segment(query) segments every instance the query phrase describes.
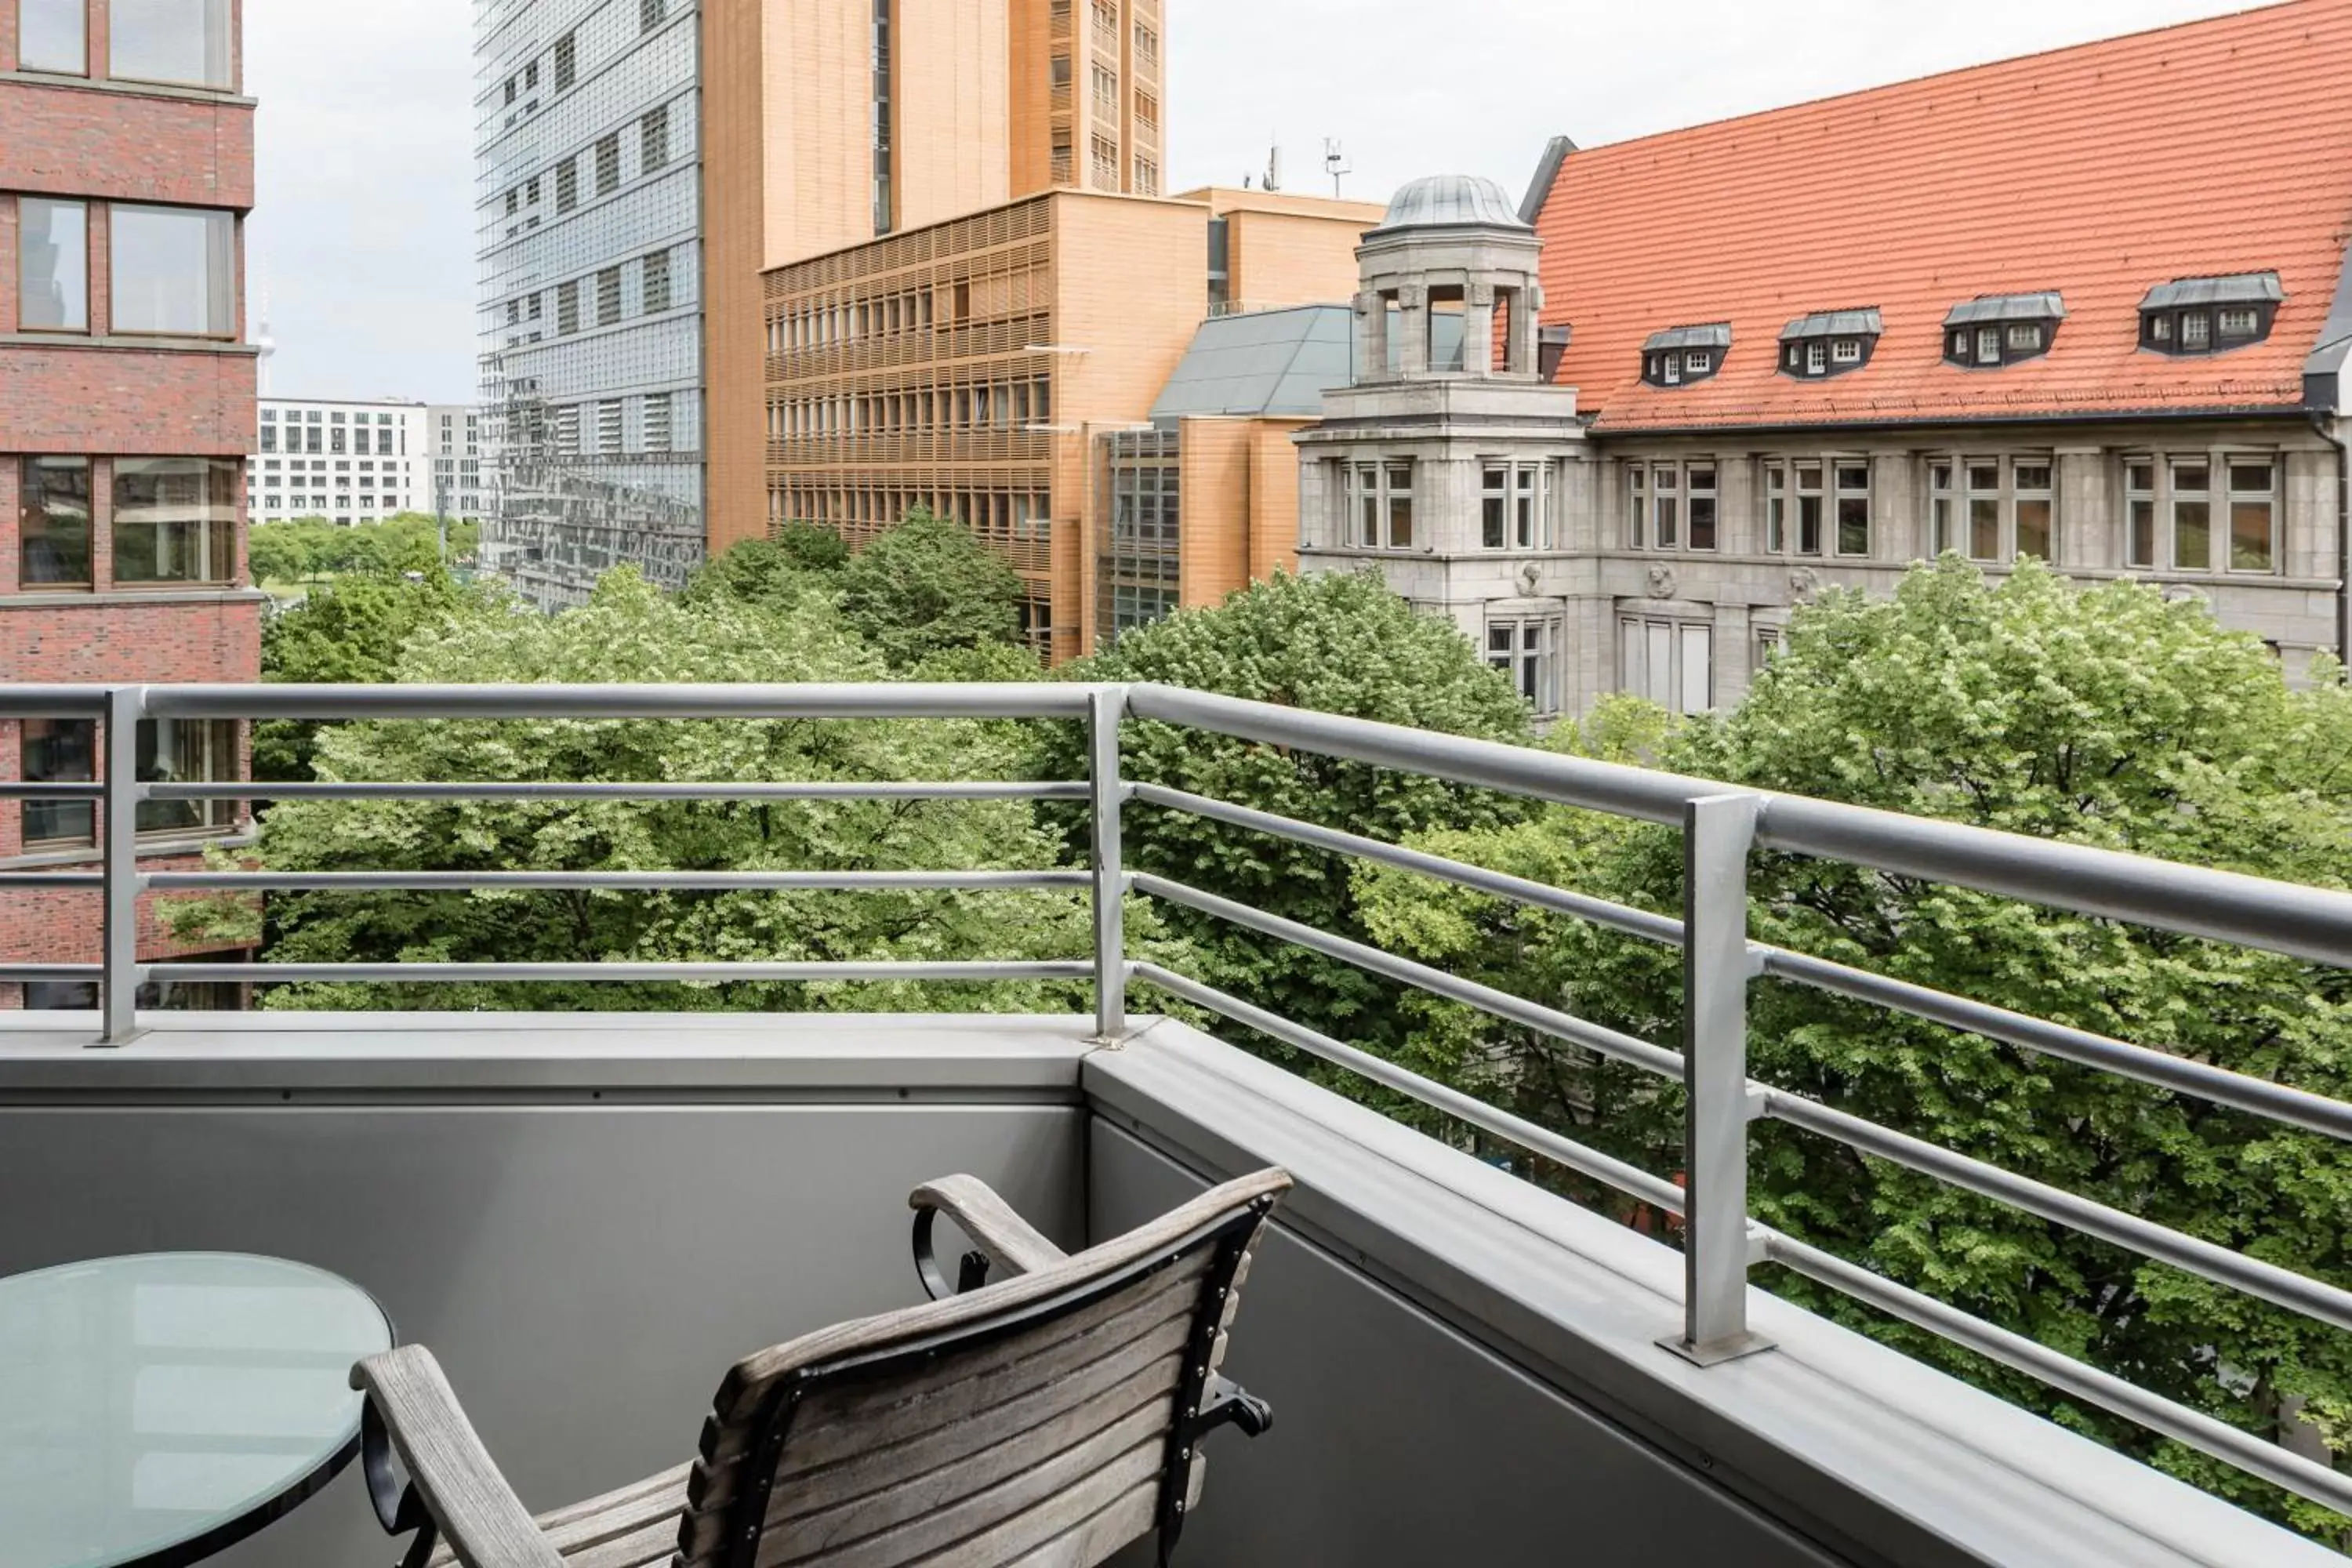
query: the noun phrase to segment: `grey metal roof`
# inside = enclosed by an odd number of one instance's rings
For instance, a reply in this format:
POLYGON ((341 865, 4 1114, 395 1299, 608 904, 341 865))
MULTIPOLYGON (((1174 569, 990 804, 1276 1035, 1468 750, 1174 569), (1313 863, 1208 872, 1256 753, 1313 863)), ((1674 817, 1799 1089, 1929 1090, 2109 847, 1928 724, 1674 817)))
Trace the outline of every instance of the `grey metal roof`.
POLYGON ((1349 383, 1353 346, 1353 313, 1344 305, 1316 305, 1280 310, 1226 316, 1202 322, 1189 349, 1150 413, 1153 422, 1192 416, 1320 416, 1323 391, 1349 383))
POLYGON ((2067 313, 2061 294, 2055 290, 2026 294, 1981 296, 1954 306, 1943 323, 1948 329, 2006 321, 2065 319, 2067 313))
POLYGON ((2284 290, 2278 275, 2274 270, 2256 273, 2178 279, 2151 288, 2139 308, 2145 311, 2205 305, 2231 304, 2275 304, 2284 300, 2284 290))
POLYGON ((1845 337, 1883 334, 1883 321, 1880 308, 1873 307, 1811 314, 1792 321, 1784 329, 1780 338, 1782 342, 1827 337, 1845 337))
POLYGON ((1381 224, 1370 233, 1379 234, 1424 227, 1484 226, 1530 234, 1533 226, 1521 217, 1517 205, 1497 183, 1485 177, 1467 175, 1438 175, 1412 181, 1396 194, 1381 224))
POLYGON ((1684 349, 1729 349, 1732 340, 1732 328, 1728 322, 1677 327, 1654 333, 1645 341, 1644 353, 1684 349))

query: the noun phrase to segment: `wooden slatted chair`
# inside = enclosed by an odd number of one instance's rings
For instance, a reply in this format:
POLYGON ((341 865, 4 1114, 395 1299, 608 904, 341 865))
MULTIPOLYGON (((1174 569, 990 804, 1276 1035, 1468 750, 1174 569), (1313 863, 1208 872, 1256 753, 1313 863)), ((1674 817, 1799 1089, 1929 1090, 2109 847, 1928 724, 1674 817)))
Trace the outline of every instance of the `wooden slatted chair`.
POLYGON ((1054 1247, 977 1179, 953 1176, 914 1192, 916 1266, 932 1303, 824 1330, 745 1358, 726 1374, 693 1461, 598 1499, 533 1520, 506 1485, 428 1350, 409 1345, 358 1363, 352 1384, 365 1394, 362 1460, 371 1499, 388 1532, 415 1534, 403 1568, 1083 1568, 1155 1531, 1164 1564, 1202 1489, 1202 1436, 1228 1423, 1255 1436, 1271 1424, 1268 1407, 1217 1375, 1253 1249, 1290 1177, 1274 1169, 1217 1188, 1132 1232, 1073 1257, 1054 1247), (932 1223, 942 1213, 976 1243, 951 1287, 932 1254, 932 1223), (992 1262, 1010 1277, 985 1284, 992 1262))

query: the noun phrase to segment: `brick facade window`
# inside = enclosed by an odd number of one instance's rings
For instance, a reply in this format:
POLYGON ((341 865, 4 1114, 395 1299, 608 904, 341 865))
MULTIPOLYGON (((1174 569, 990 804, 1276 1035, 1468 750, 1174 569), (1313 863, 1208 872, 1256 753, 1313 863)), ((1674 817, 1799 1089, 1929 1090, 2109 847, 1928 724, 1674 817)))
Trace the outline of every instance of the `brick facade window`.
POLYGON ((91 469, 89 460, 82 458, 36 458, 26 459, 22 475, 19 531, 20 551, 20 582, 26 588, 91 586, 91 469))
POLYGON ((75 75, 89 74, 88 0, 20 0, 18 53, 20 68, 75 75))
MULTIPOLYGON (((90 720, 26 720, 21 726, 20 774, 25 783, 70 783, 95 779, 97 724, 90 720)), ((96 804, 83 801, 27 801, 22 808, 22 837, 26 847, 32 851, 89 846, 96 841, 96 804)))
POLYGON ((109 70, 114 78, 220 89, 233 87, 231 68, 232 37, 229 0, 112 0, 109 22, 109 70))
POLYGON ((111 326, 118 332, 229 337, 237 331, 235 293, 236 228, 233 213, 213 209, 138 206, 117 204, 111 208, 111 326))
POLYGON ((235 460, 205 458, 119 458, 114 462, 112 543, 115 581, 141 584, 226 583, 233 579, 239 466, 235 460))
POLYGON ((89 260, 88 205, 82 202, 50 200, 28 196, 18 198, 18 232, 19 325, 23 330, 85 331, 89 328, 89 260))

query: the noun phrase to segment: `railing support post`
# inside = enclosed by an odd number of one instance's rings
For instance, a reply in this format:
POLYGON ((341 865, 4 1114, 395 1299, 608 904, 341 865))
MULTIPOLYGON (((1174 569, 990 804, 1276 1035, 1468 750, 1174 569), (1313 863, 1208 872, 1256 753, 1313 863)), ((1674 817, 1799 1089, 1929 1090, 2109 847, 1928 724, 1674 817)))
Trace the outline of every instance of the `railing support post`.
POLYGON ((1093 693, 1090 718, 1090 787, 1094 880, 1094 921, 1097 1038, 1108 1043, 1125 1035, 1128 973, 1124 936, 1125 875, 1123 862, 1121 815, 1126 794, 1121 777, 1120 752, 1121 728, 1128 706, 1125 688, 1108 687, 1093 693))
POLYGON ((1749 1254, 1747 1190, 1748 1125, 1753 1117, 1747 1068, 1747 993, 1754 967, 1748 945, 1748 866, 1763 803, 1756 796, 1733 795, 1695 799, 1685 805, 1685 942, 1684 945, 1685 1125, 1685 1321, 1683 1333, 1666 1345, 1699 1365, 1712 1365, 1769 1348, 1769 1342, 1750 1331, 1745 1317, 1749 1254))
POLYGON ((104 764, 102 784, 103 860, 100 1002, 102 1047, 120 1047, 137 1036, 136 1002, 138 984, 138 881, 136 790, 138 727, 144 704, 144 688, 128 687, 109 689, 104 722, 104 764))

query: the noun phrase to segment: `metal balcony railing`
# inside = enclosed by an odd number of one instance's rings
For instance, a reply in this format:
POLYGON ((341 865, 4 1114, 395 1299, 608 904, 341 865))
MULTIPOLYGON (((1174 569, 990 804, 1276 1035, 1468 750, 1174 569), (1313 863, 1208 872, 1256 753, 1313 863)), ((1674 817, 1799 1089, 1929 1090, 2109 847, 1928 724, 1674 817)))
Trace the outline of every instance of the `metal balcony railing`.
POLYGON ((1704 1367, 1766 1348, 1747 1327, 1748 1271, 1771 1261, 2327 1507, 2352 1513, 2352 1479, 1752 1221, 1747 1208, 1748 1123, 1770 1117, 2352 1332, 2352 1293, 1748 1079, 1747 1058, 1748 983, 1763 975, 1819 989, 2339 1140, 2352 1141, 2352 1104, 1749 939, 1747 870, 1759 848, 1808 856, 2352 969, 2352 894, 1171 688, 1076 684, 605 687, 0 687, 0 719, 80 717, 104 726, 102 782, 0 784, 0 798, 100 801, 103 870, 0 873, 0 890, 79 887, 103 894, 103 962, 0 967, 0 981, 95 980, 101 994, 101 1043, 121 1046, 140 1030, 133 1002, 142 981, 352 982, 856 980, 1092 980, 1099 1036, 1125 1034, 1130 989, 1139 984, 1208 1009, 1682 1218, 1685 1258, 1683 1331, 1671 1347, 1704 1367), (264 786, 273 799, 782 800, 908 798, 1087 802, 1092 814, 1092 864, 1081 869, 907 872, 142 872, 135 827, 138 804, 248 798, 254 784, 136 781, 137 723, 163 718, 343 720, 991 718, 1078 721, 1089 727, 1091 768, 1086 780, 1034 783, 330 783, 264 786), (136 901, 142 891, 520 889, 1063 889, 1087 891, 1094 907, 1092 956, 1069 961, 819 963, 142 964, 136 956, 136 901), (1123 863, 1121 821, 1129 805, 1172 811, 1396 868, 1683 950, 1685 1004, 1681 1049, 1672 1049, 1123 863), (1158 964, 1128 959, 1122 906, 1130 893, 1159 899, 1364 969, 1684 1085, 1687 1105, 1682 1186, 1158 964), (1679 827, 1685 838, 1685 902, 1679 920, 1242 805, 1121 778, 1121 727, 1151 721, 1679 827))

